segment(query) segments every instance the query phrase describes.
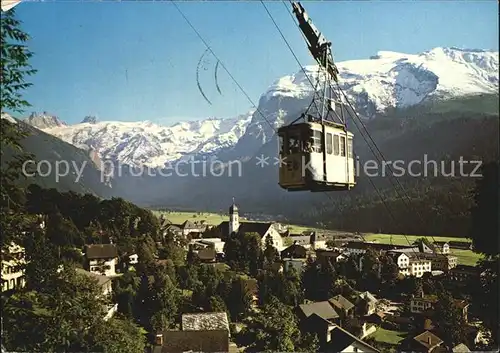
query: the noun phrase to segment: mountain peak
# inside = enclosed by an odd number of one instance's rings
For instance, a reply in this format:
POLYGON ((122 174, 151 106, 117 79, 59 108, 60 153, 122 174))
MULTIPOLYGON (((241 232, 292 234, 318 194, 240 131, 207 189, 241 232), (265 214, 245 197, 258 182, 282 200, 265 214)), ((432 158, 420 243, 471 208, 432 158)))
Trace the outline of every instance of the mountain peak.
POLYGON ((27 123, 37 128, 42 129, 52 128, 56 127, 67 126, 67 124, 59 119, 57 116, 51 115, 44 111, 43 113, 39 113, 35 112, 31 113, 30 115, 26 120, 27 123))
POLYGON ((81 123, 85 123, 96 124, 97 122, 97 117, 95 116, 89 116, 91 115, 87 116, 83 119, 81 123))

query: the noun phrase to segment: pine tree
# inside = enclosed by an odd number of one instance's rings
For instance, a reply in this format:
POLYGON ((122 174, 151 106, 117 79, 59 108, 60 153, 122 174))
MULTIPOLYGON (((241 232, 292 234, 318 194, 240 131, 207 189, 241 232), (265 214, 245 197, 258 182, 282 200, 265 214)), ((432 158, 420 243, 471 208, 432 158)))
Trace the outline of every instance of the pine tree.
POLYGON ((440 336, 449 347, 453 347, 460 343, 464 343, 466 335, 465 332, 466 322, 462 312, 449 292, 443 291, 438 294, 438 300, 435 309, 435 322, 437 327, 441 334, 440 336))

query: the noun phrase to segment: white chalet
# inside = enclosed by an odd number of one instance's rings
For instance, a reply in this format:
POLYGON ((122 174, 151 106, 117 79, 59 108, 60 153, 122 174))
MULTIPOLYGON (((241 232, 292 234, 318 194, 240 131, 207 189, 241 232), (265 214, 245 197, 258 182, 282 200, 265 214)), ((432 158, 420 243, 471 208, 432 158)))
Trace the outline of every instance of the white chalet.
POLYGON ((138 254, 134 254, 136 253, 132 254, 128 256, 129 264, 134 265, 134 264, 138 264, 138 254))
POLYGON ((445 254, 449 254, 450 252, 450 246, 448 242, 434 242, 434 245, 438 253, 445 254))
POLYGON ((195 245, 196 245, 202 248, 206 248, 211 247, 215 249, 216 253, 224 253, 224 248, 225 242, 220 238, 204 238, 202 239, 194 239, 190 241, 190 244, 195 245))
POLYGON ((25 263, 24 248, 14 243, 9 246, 7 253, 2 253, 2 292, 16 288, 24 287, 25 283, 24 275, 23 270, 18 268, 25 263))
POLYGON ((432 263, 430 259, 420 258, 416 253, 392 252, 388 252, 388 255, 392 256, 395 262, 399 268, 399 272, 404 275, 412 275, 416 277, 422 277, 424 273, 432 271, 431 266, 432 263))
POLYGON ((86 264, 86 270, 92 273, 99 274, 107 276, 116 276, 116 267, 118 263, 118 253, 116 245, 112 244, 98 244, 94 245, 87 245, 85 250, 86 264))

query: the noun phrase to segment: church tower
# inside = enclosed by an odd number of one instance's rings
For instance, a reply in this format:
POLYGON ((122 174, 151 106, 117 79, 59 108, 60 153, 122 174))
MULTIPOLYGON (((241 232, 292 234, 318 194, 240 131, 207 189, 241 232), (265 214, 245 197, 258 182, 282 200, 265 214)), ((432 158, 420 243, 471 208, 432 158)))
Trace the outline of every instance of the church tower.
POLYGON ((234 232, 238 232, 239 226, 239 220, 238 209, 234 201, 234 196, 233 199, 233 204, 230 206, 229 211, 229 234, 231 234, 234 232))

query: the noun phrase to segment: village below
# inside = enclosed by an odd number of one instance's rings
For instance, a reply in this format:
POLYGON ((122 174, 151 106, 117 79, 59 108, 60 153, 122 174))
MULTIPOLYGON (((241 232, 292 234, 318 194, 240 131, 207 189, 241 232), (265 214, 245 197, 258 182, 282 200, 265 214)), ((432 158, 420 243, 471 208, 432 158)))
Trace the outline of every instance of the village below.
MULTIPOLYGON (((462 352, 486 349, 496 343, 492 327, 485 319, 496 320, 487 297, 489 270, 477 262, 482 258, 469 239, 379 234, 367 234, 309 228, 273 222, 257 222, 240 217, 238 204, 229 204, 228 213, 216 214, 145 210, 120 199, 104 200, 30 186, 26 206, 30 214, 23 219, 24 244, 11 243, 7 257, 2 259, 2 294, 5 299, 3 325, 6 346, 25 351, 63 351, 64 343, 58 340, 66 324, 68 334, 82 332, 83 326, 102 322, 102 326, 92 339, 107 352, 127 351, 132 352, 259 352, 263 351, 334 352, 387 352, 404 351, 433 352, 462 352), (42 293, 56 285, 69 306, 49 309, 42 293), (45 331, 52 319, 57 323, 53 333, 45 331), (44 332, 42 336, 25 339, 32 332, 44 332), (108 337, 117 328, 118 339, 108 337)), ((86 346, 88 337, 84 335, 68 343, 76 351, 86 346)))

